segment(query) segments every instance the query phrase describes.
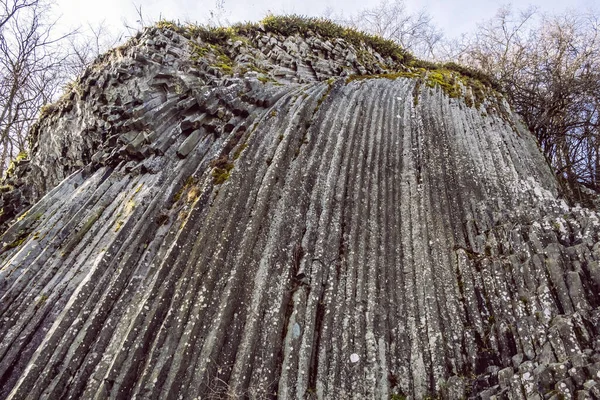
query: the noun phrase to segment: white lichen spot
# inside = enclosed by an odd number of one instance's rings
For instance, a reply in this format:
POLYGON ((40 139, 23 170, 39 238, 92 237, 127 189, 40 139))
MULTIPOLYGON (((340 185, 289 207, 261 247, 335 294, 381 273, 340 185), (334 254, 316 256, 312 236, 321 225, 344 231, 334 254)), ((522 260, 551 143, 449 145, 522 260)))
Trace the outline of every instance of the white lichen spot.
POLYGON ((300 325, 296 322, 293 327, 292 332, 293 332, 293 336, 294 338, 298 338, 300 336, 301 332, 300 325))

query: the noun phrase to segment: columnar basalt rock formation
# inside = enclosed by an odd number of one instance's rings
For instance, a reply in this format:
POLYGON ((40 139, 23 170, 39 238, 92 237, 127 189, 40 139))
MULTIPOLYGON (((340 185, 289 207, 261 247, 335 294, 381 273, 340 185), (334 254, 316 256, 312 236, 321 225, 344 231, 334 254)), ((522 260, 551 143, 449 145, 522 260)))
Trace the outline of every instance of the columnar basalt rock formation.
POLYGON ((559 185, 528 131, 524 130, 501 96, 452 72, 412 69, 368 45, 324 37, 314 32, 286 36, 263 27, 224 39, 218 46, 189 29, 166 24, 148 29, 89 68, 62 100, 48 108, 31 133, 31 156, 16 163, 2 195, 4 231, 0 256, 0 399, 63 398, 425 398, 600 398, 600 214, 587 208, 569 205, 559 197, 559 185))

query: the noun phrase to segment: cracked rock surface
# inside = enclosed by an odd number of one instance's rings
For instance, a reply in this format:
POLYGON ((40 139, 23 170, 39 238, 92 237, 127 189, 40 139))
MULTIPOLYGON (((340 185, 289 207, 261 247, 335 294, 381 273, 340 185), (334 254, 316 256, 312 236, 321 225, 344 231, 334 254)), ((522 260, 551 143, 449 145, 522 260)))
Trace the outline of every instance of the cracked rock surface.
POLYGON ((2 193, 4 234, 0 237, 0 399, 65 398, 373 398, 530 399, 600 399, 600 214, 587 208, 568 206, 558 195, 558 184, 534 141, 501 100, 478 108, 410 78, 349 80, 344 76, 385 73, 399 67, 372 50, 313 36, 284 36, 260 30, 242 41, 229 40, 224 50, 235 70, 216 66, 211 54, 197 58, 198 41, 170 28, 151 28, 88 69, 75 88, 40 120, 31 134, 31 158, 18 162, 9 180, 15 190, 2 193))

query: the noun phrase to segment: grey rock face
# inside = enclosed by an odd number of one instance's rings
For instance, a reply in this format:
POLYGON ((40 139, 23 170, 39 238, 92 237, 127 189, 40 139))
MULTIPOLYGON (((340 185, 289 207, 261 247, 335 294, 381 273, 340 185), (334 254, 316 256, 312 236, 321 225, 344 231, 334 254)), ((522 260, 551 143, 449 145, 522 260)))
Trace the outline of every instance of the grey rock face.
POLYGON ((33 398, 374 398, 439 396, 445 398, 596 398, 600 392, 600 216, 587 208, 570 207, 558 197, 557 184, 534 141, 512 115, 472 107, 414 79, 368 79, 349 82, 339 75, 386 72, 386 60, 371 52, 372 63, 357 62, 358 50, 346 43, 272 35, 267 32, 230 44, 234 62, 261 65, 263 75, 227 76, 204 59, 192 60, 193 44, 174 31, 151 29, 82 77, 80 88, 40 122, 34 132, 32 158, 15 170, 14 210, 29 208, 3 233, 0 257, 0 398, 33 398))

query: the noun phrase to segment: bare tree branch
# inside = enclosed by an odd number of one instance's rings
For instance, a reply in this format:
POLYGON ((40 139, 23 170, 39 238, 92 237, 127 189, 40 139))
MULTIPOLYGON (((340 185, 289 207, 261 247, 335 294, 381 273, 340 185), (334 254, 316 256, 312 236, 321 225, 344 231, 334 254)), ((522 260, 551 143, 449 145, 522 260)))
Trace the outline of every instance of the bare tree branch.
POLYGON ((502 85, 512 104, 530 129, 536 136, 544 152, 558 175, 563 177, 572 185, 581 183, 600 192, 600 118, 599 114, 600 96, 600 31, 599 16, 592 14, 567 13, 560 15, 542 15, 531 8, 515 14, 511 8, 502 8, 492 20, 480 25, 475 33, 463 38, 454 57, 464 64, 475 65, 496 78, 502 85))
POLYGON ((434 26, 431 16, 423 10, 412 14, 407 11, 404 0, 381 0, 377 6, 363 10, 356 14, 346 18, 342 16, 333 16, 332 11, 328 12, 328 17, 339 23, 371 33, 396 42, 406 49, 423 58, 433 58, 437 47, 443 36, 440 30, 434 26))

